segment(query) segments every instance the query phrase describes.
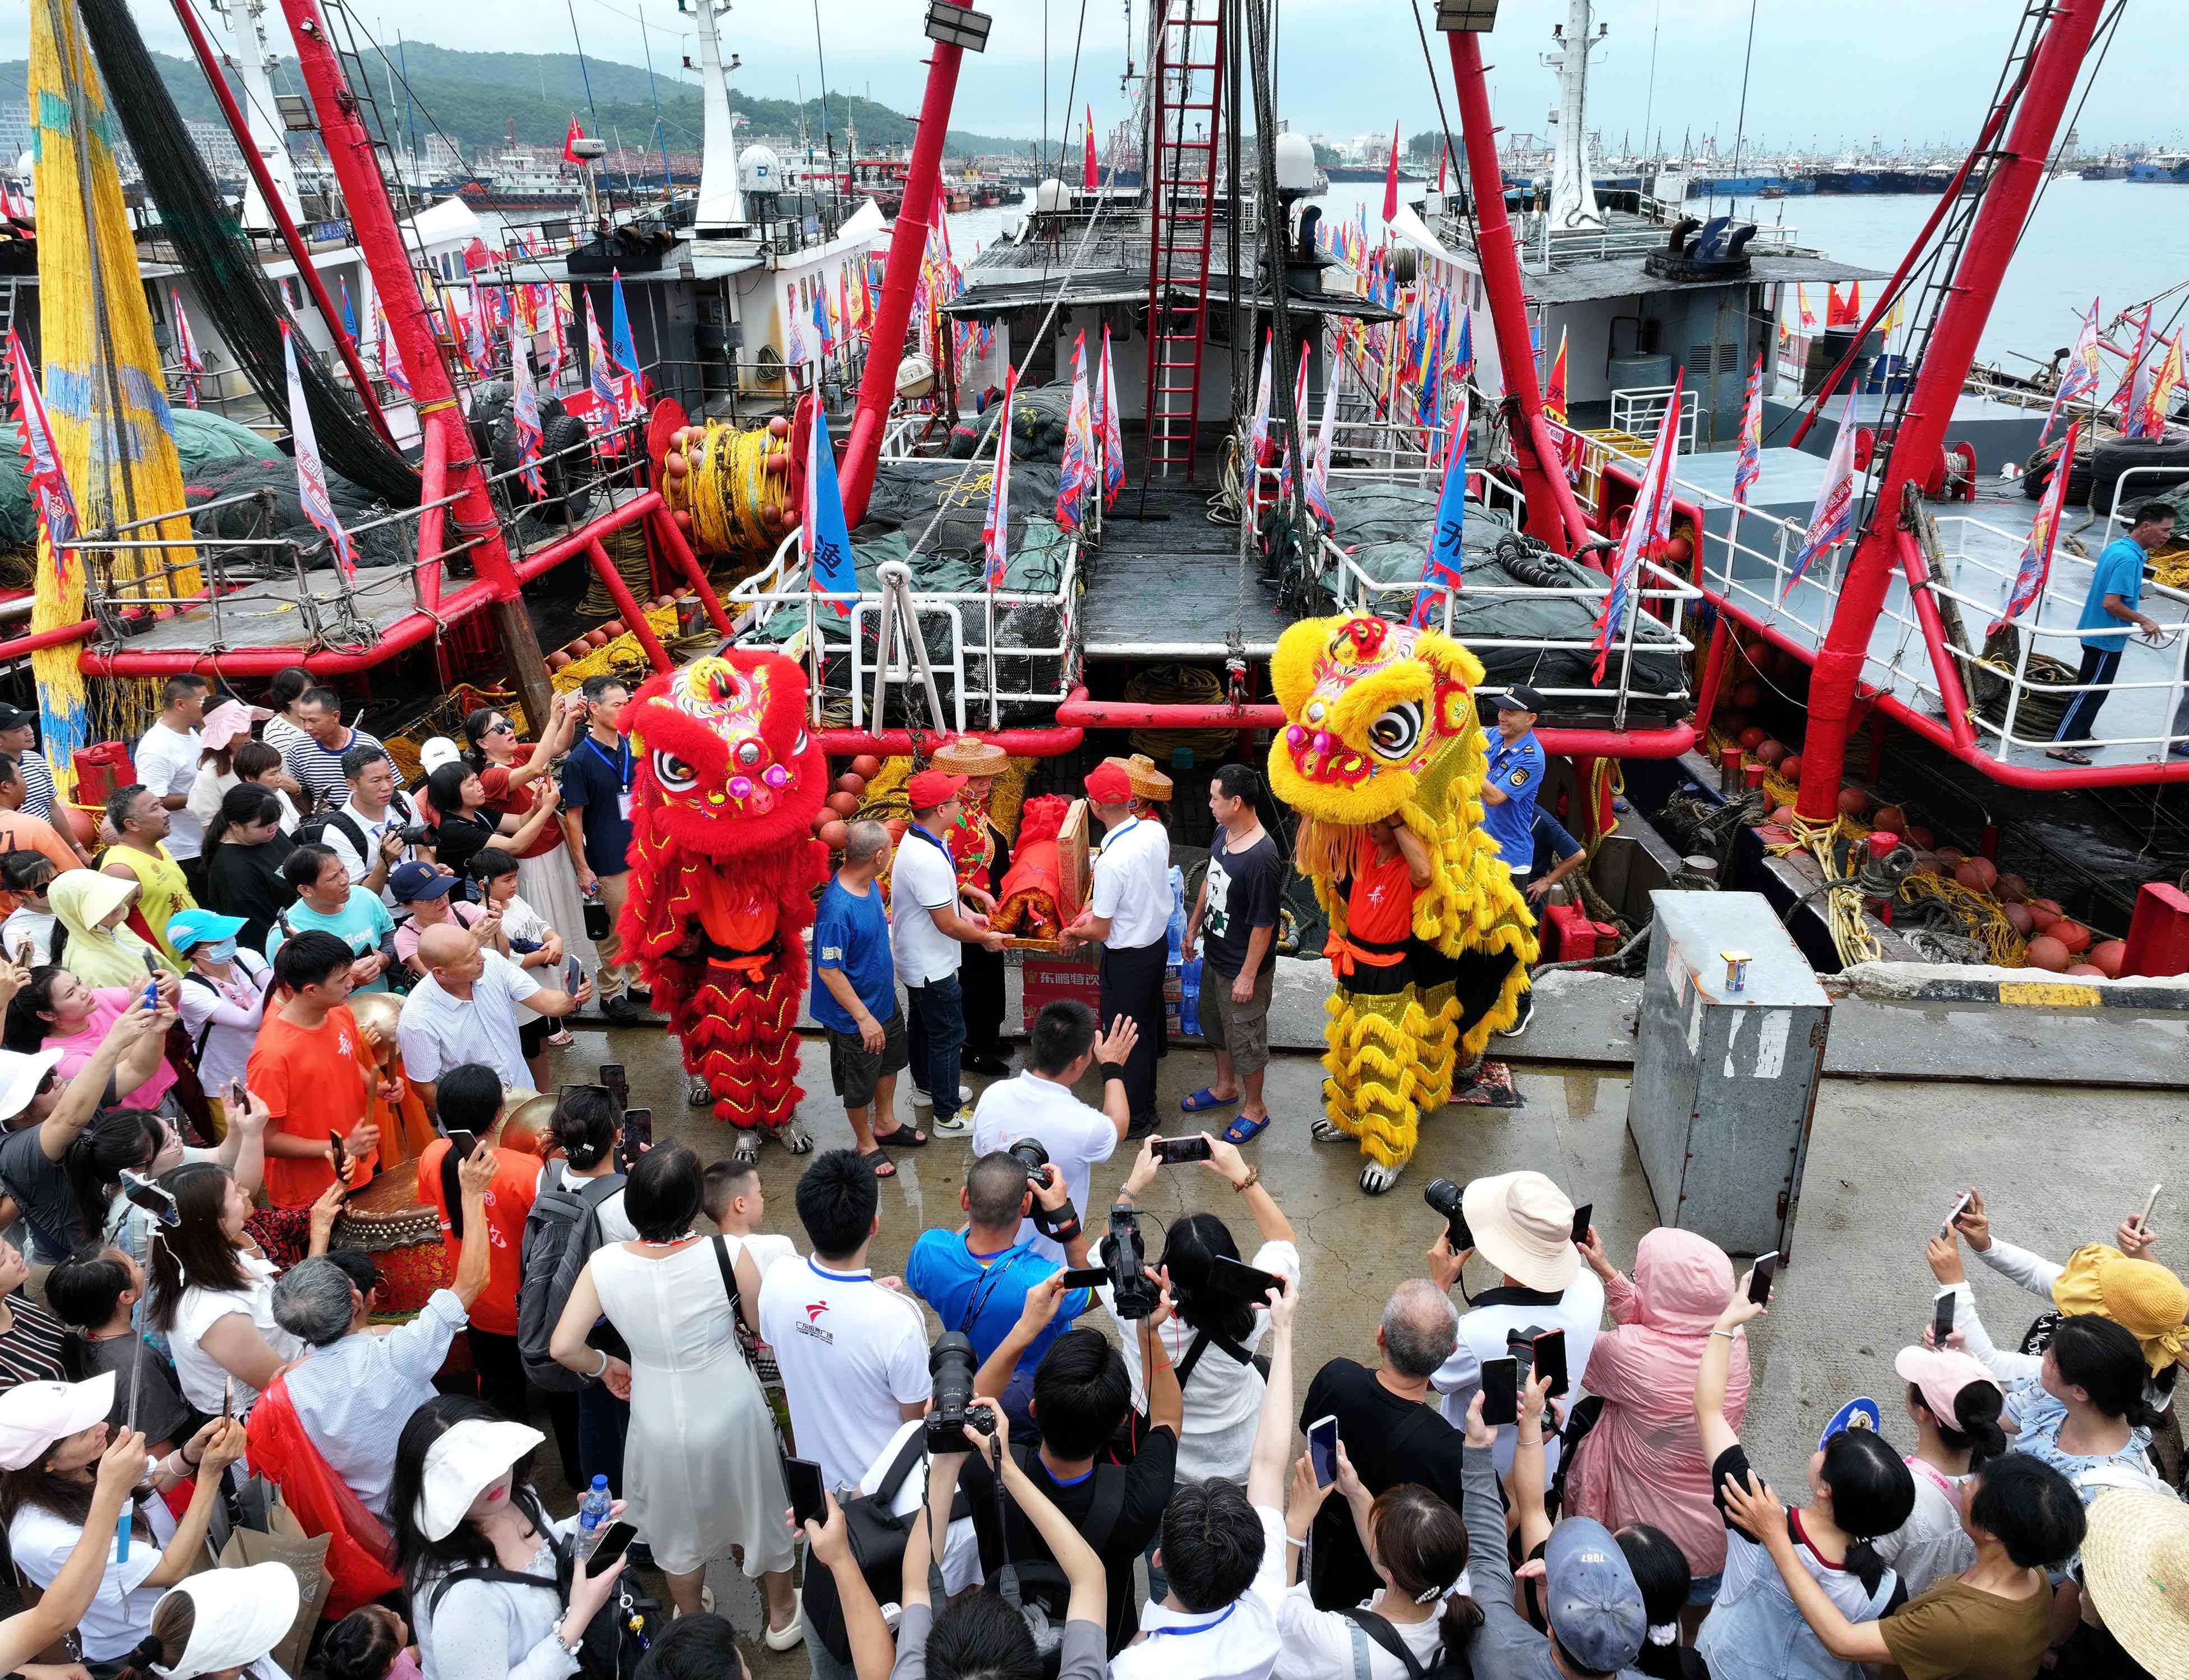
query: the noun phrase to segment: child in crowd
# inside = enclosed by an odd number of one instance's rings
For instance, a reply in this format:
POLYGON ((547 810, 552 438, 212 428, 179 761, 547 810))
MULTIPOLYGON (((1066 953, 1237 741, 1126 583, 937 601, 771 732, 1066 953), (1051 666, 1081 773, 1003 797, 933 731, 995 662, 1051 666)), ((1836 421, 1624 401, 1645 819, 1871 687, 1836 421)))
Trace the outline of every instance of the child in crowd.
POLYGON ((384 1605, 374 1603, 353 1612, 329 1630, 320 1649, 320 1659, 329 1680, 421 1680, 417 1649, 410 1641, 410 1630, 403 1617, 384 1605))

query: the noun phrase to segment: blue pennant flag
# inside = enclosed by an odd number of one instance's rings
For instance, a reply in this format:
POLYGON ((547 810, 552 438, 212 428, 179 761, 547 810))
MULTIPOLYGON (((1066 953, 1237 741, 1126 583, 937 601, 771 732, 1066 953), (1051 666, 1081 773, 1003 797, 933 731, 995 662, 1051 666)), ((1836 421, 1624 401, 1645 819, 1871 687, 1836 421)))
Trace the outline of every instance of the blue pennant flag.
POLYGON ((345 335, 353 347, 360 342, 357 322, 345 279, 338 276, 342 324, 345 335))
POLYGON ((641 371, 639 358, 631 325, 619 273, 612 273, 612 318, 611 337, 612 352, 619 370, 638 380, 641 371))
MULTIPOLYGON (((808 568, 809 589, 817 593, 855 598, 858 587, 851 544, 840 493, 834 457, 822 406, 817 401, 813 411, 806 483, 806 499, 800 521, 800 548, 808 568)), ((849 617, 853 602, 851 599, 836 599, 828 602, 840 617, 849 617)))
POLYGON ((1468 406, 1463 390, 1453 419, 1453 431, 1447 454, 1446 472, 1438 506, 1432 542, 1425 562, 1421 587, 1417 592, 1408 622, 1417 629, 1428 626, 1439 595, 1429 585, 1440 585, 1455 592, 1462 587, 1463 573, 1463 529, 1467 474, 1467 439, 1468 406))

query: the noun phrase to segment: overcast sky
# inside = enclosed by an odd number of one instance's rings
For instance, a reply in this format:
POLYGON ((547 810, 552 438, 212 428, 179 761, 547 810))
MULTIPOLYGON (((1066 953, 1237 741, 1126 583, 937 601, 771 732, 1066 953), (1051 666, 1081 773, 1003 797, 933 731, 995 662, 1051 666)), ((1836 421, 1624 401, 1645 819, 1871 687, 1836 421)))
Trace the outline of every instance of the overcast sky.
MULTIPOLYGON (((1963 143, 1974 133, 2022 6, 2015 0, 1760 0, 1748 102, 1750 144, 1838 150, 1843 144, 1963 143)), ((1729 154, 1739 112, 1749 0, 1605 0, 1596 9, 1610 34, 1592 60, 1590 117, 1609 148, 1643 144, 1645 119, 1677 150, 1683 129, 1717 133, 1729 154)), ((1034 136, 1044 132, 1044 64, 1050 136, 1064 132, 1066 107, 1093 105, 1098 129, 1106 129, 1130 108, 1119 83, 1127 54, 1127 4, 1136 62, 1151 0, 1085 0, 1085 32, 1073 91, 1074 36, 1083 9, 1071 0, 981 0, 996 20, 987 54, 967 61, 953 121, 985 132, 1034 136)), ((1281 0, 1278 108, 1292 126, 1336 140, 1400 123, 1410 133, 1437 122, 1409 0, 1281 0)), ((354 14, 374 31, 471 50, 572 51, 571 4, 586 53, 642 65, 642 12, 657 70, 671 72, 690 45, 673 0, 472 0, 453 8, 438 0, 355 0, 354 14)), ((2180 146, 2186 136, 2179 92, 2189 67, 2189 33, 2178 27, 2177 0, 2130 0, 2122 42, 2101 68, 2079 125, 2085 150, 2136 139, 2180 146)), ((829 84, 913 111, 922 87, 924 0, 817 0, 829 84)), ((733 84, 758 97, 817 93, 816 0, 746 0, 721 20, 726 48, 744 59, 733 84)), ((1556 94, 1553 76, 1539 61, 1566 0, 1504 0, 1497 31, 1487 39, 1496 116, 1502 127, 1541 132, 1556 94)), ((187 51, 166 0, 135 0, 141 26, 155 48, 187 51)), ((0 0, 0 56, 22 57, 28 31, 26 0, 0 0)), ((1450 65, 1432 29, 1448 105, 1450 65)), ((1434 0, 1417 0, 1432 23, 1434 0)))

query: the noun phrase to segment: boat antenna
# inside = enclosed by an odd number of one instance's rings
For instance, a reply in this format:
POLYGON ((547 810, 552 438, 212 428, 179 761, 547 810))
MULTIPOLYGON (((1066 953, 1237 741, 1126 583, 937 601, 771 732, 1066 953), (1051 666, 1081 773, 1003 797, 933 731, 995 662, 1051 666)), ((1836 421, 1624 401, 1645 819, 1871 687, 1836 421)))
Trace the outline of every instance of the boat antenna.
POLYGON ((665 127, 659 103, 656 78, 651 58, 649 30, 643 15, 640 13, 639 17, 649 84, 649 92, 655 116, 653 136, 660 151, 664 172, 665 200, 674 200, 674 184, 665 142, 665 127))
POLYGON ((1736 140, 1731 178, 1734 184, 1729 194, 1728 215, 1735 213, 1745 132, 1745 110, 1752 59, 1754 31, 1756 13, 1756 0, 1751 0, 1751 12, 1744 61, 1744 71, 1737 122, 1736 140))
POLYGON ((598 136, 602 131, 590 84, 590 76, 574 11, 574 0, 566 0, 581 72, 581 80, 585 89, 589 115, 592 122, 592 132, 598 136))

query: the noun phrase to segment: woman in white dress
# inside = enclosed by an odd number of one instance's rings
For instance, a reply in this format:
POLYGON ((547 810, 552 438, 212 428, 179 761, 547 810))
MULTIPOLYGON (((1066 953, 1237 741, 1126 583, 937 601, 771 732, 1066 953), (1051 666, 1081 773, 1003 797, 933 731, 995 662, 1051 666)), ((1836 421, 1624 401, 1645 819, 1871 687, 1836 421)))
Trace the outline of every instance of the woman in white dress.
POLYGON ((638 1239, 597 1249, 577 1279, 551 1342, 551 1355, 568 1369, 599 1379, 632 1404, 624 1468, 627 1517, 651 1548, 680 1614, 701 1610, 704 1566, 737 1547, 747 1576, 760 1579, 768 1604, 768 1646, 789 1650, 803 1637, 789 1572, 795 1554, 783 1514, 788 1505, 770 1408, 737 1339, 736 1320, 755 1321, 761 1273, 738 1237, 698 1237, 691 1226, 702 1205, 703 1173, 697 1155, 679 1143, 662 1143, 641 1157, 628 1177, 623 1203, 638 1239), (630 1345, 629 1363, 586 1346, 587 1335, 604 1316, 630 1345))

